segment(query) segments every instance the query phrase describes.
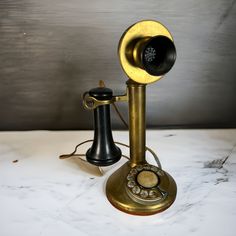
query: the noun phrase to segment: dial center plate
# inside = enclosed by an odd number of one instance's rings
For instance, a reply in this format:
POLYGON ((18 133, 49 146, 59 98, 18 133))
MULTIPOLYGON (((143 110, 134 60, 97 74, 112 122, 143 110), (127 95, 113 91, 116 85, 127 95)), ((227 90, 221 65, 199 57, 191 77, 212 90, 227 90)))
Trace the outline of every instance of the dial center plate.
POLYGON ((159 181, 158 182, 158 178, 157 175, 152 171, 144 170, 140 172, 137 176, 137 180, 138 184, 139 184, 144 187, 147 188, 151 188, 157 185, 159 181))

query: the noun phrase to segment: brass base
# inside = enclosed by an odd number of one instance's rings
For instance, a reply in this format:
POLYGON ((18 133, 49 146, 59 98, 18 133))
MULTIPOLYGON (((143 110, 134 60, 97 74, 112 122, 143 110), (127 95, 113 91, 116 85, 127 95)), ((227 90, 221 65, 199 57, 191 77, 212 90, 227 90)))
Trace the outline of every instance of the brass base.
POLYGON ((172 205, 176 197, 177 189, 176 184, 174 180, 169 174, 164 171, 162 171, 163 174, 160 180, 160 186, 162 190, 167 194, 163 199, 156 201, 148 202, 139 202, 130 195, 127 191, 127 176, 131 169, 130 162, 127 162, 111 175, 108 180, 106 186, 106 194, 108 199, 113 206, 122 211, 130 214, 137 215, 150 215, 158 213, 163 211, 172 205))

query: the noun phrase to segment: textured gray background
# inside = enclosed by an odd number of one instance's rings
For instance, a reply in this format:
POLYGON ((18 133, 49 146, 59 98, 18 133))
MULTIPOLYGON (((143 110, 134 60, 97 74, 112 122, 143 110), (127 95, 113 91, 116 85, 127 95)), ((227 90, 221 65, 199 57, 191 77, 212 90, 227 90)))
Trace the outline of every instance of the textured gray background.
MULTIPOLYGON (((48 129, 83 129, 92 128, 93 115, 88 111, 84 111, 81 104, 81 94, 92 87, 96 87, 99 79, 103 79, 108 87, 113 88, 117 94, 124 91, 126 78, 119 64, 117 54, 117 47, 120 37, 125 29, 135 22, 144 19, 152 19, 159 20, 168 27, 174 37, 178 55, 174 68, 160 81, 147 87, 147 124, 152 127, 236 127, 236 84, 235 80, 236 68, 236 5, 234 0, 125 0, 93 0, 88 1, 78 0, 0 0, 0 130, 48 129)), ((113 127, 123 128, 118 119, 113 115, 113 127)), ((126 116, 127 104, 120 104, 121 110, 126 116)))

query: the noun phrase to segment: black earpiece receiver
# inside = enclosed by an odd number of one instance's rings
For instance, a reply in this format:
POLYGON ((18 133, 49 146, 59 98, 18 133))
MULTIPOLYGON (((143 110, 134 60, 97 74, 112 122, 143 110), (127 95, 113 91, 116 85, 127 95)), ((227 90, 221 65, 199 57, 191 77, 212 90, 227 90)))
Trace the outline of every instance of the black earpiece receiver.
MULTIPOLYGON (((109 104, 105 105, 99 106, 94 109, 94 139, 93 143, 91 147, 86 154, 86 158, 88 162, 97 166, 108 166, 113 164, 119 161, 121 157, 121 150, 115 144, 113 140, 111 128, 110 113, 110 105, 109 104)), ((111 89, 103 87, 99 87, 90 90, 89 93, 90 96, 98 100, 112 100, 113 91, 111 89)))

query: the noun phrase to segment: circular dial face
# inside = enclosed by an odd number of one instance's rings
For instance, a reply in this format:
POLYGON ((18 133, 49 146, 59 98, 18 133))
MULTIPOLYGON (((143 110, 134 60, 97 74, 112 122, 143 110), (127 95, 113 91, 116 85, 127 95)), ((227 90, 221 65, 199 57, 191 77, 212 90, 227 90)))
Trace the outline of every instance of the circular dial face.
MULTIPOLYGON (((173 41, 173 39, 170 33, 165 26, 160 23, 156 21, 146 20, 148 21, 141 21, 136 23, 126 30, 120 40, 118 51, 121 65, 124 71, 130 79, 134 81, 139 83, 146 84, 154 82, 160 79, 163 75, 155 75, 148 73, 145 69, 138 66, 129 59, 133 57, 133 48, 136 41, 136 44, 138 40, 148 38, 159 36, 164 36, 173 41)), ((157 50, 153 47, 147 47, 143 55, 144 56, 143 60, 150 64, 155 61, 158 55, 157 50)))
POLYGON ((167 193, 162 190, 161 189, 159 185, 160 183, 160 179, 165 175, 163 171, 159 168, 149 164, 145 164, 143 165, 139 165, 131 169, 127 177, 127 185, 126 183, 128 193, 130 196, 138 201, 148 201, 150 202, 162 200, 167 196, 167 193))

